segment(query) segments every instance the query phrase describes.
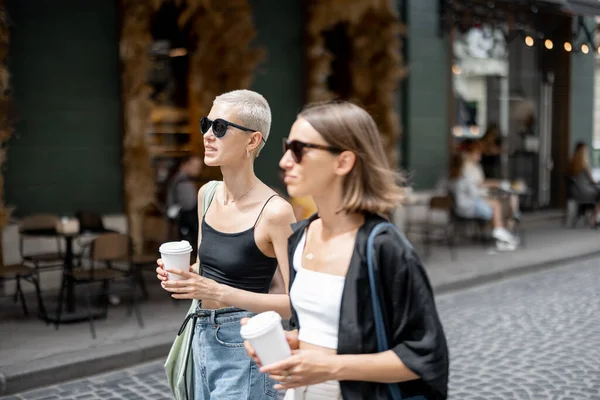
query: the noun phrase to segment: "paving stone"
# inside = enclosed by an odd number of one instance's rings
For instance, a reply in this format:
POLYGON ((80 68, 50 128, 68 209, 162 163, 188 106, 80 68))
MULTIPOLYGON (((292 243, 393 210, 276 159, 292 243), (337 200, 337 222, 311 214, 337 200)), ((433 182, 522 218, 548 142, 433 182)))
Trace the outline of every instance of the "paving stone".
POLYGON ((600 370, 600 319, 600 260, 591 260, 552 270, 440 296, 436 302, 443 321, 451 353, 450 399, 471 400, 481 397, 488 398, 497 397, 515 399, 600 399, 600 380, 597 375, 600 370))
MULTIPOLYGON (((443 295, 437 298, 437 306, 443 321, 449 344, 451 357, 451 372, 449 386, 450 400, 502 399, 521 400, 555 399, 600 400, 600 317, 600 259, 567 266, 488 285, 443 295)), ((172 398, 167 384, 163 367, 164 359, 126 369, 3 398, 1 400, 80 400, 104 399, 111 400, 159 400, 172 398)))

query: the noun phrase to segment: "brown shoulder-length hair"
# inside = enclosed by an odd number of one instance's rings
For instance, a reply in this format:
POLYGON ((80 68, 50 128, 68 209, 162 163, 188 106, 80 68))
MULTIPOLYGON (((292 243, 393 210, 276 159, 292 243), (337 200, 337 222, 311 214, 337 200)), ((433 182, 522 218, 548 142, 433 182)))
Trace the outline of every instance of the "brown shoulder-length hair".
POLYGON ((330 146, 353 152, 356 156, 356 162, 350 173, 343 180, 343 197, 340 211, 363 213, 385 214, 398 206, 403 196, 403 189, 398 185, 404 182, 401 174, 391 169, 380 137, 380 133, 373 118, 361 107, 346 101, 334 101, 308 105, 297 117, 307 120, 311 125, 324 139, 330 146))
POLYGON ((578 142, 575 148, 570 164, 570 175, 574 177, 581 173, 583 171, 589 169, 588 150, 587 144, 582 142, 578 142))
POLYGON ((450 161, 449 178, 453 180, 460 178, 462 174, 464 163, 464 158, 463 154, 459 153, 453 153, 450 161))

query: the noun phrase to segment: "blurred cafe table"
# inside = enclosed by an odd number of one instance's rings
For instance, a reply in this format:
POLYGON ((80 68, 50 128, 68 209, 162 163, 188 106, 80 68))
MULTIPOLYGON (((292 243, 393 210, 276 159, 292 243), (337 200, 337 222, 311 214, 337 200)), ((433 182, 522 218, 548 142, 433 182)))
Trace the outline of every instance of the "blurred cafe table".
MULTIPOLYGON (((29 229, 21 231, 21 234, 34 237, 47 238, 60 238, 64 240, 65 244, 62 279, 66 279, 66 298, 65 305, 60 317, 60 322, 63 323, 84 321, 89 319, 88 310, 77 310, 76 304, 75 285, 73 278, 74 260, 73 241, 77 238, 87 237, 92 238, 98 235, 116 232, 112 230, 103 227, 85 228, 81 230, 76 220, 71 219, 67 220, 61 220, 62 227, 59 223, 55 229, 50 228, 38 229, 29 229)), ((58 302, 45 307, 46 311, 40 318, 53 323, 57 322, 57 310, 58 302)), ((103 310, 96 308, 92 308, 91 313, 93 318, 101 318, 105 316, 103 310)))
POLYGON ((527 196, 531 195, 531 191, 524 182, 518 180, 511 183, 507 181, 503 181, 496 187, 490 189, 490 195, 498 197, 517 196, 527 196))

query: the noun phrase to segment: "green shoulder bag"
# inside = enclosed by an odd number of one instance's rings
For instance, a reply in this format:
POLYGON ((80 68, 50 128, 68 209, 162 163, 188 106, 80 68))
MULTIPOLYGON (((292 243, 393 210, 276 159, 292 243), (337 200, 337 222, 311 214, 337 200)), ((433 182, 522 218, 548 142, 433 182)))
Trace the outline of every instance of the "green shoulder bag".
MULTIPOLYGON (((195 298, 192 302, 185 319, 177 335, 171 348, 164 366, 169 386, 176 400, 194 400, 193 377, 194 375, 192 353, 192 344, 197 317, 196 312, 199 302, 195 298)), ((203 193, 202 202, 202 215, 205 214, 215 194, 217 188, 221 182, 219 181, 210 181, 206 186, 203 193)))

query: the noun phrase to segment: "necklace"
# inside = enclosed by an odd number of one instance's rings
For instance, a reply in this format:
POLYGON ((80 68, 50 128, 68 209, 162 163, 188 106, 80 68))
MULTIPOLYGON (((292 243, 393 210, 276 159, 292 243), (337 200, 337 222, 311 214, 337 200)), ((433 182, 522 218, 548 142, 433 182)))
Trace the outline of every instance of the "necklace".
MULTIPOLYGON (((310 251, 306 253, 304 257, 308 260, 312 260, 314 257, 314 253, 311 251, 310 251)), ((356 227, 341 233, 340 236, 346 234, 350 232, 355 231, 359 228, 357 227, 356 227)))
POLYGON ((242 195, 236 200, 234 199, 228 200, 224 199, 223 202, 224 205, 226 205, 236 202, 234 201, 238 201, 244 197, 248 194, 256 187, 258 183, 255 183, 249 190, 242 195))

